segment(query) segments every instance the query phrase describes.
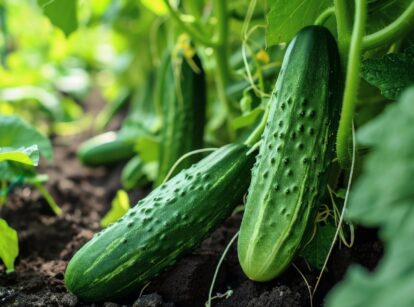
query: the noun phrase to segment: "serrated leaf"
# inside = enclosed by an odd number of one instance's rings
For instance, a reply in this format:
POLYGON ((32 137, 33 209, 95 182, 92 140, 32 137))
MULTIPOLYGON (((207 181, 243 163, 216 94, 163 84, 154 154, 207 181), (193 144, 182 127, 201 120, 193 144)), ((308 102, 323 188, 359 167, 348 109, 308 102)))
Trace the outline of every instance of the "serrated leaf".
POLYGON ((14 262, 17 257, 19 252, 17 232, 7 224, 5 220, 0 218, 0 257, 6 267, 7 273, 10 273, 14 271, 14 262))
POLYGON ((414 192, 413 188, 414 176, 414 134, 412 128, 414 117, 413 103, 414 99, 414 85, 403 93, 397 103, 389 107, 384 113, 361 129, 358 133, 359 139, 372 146, 372 152, 368 157, 364 166, 364 171, 351 191, 348 212, 348 218, 360 224, 370 227, 380 227, 380 233, 385 245, 385 254, 374 272, 370 272, 358 266, 351 267, 342 283, 335 287, 328 297, 327 302, 327 307, 387 307, 391 306, 410 307, 414 305, 414 246, 412 242, 414 235, 414 192))
POLYGON ((318 226, 315 236, 312 240, 304 249, 300 254, 301 256, 305 258, 310 265, 315 268, 320 269, 322 268, 330 248, 334 236, 336 231, 335 227, 329 224, 325 225, 318 226))
POLYGON ((270 11, 267 15, 267 21, 268 25, 266 41, 269 46, 290 41, 297 33, 301 29, 306 26, 313 24, 315 20, 319 15, 321 13, 332 4, 332 0, 309 0, 305 1, 301 0, 293 0, 289 1, 281 0, 270 1, 270 11))
POLYGON ((53 25, 59 28, 63 31, 66 36, 68 36, 77 29, 78 25, 77 8, 77 0, 38 0, 38 4, 42 9, 44 13, 49 19, 53 25))
POLYGON ((414 58, 413 51, 409 50, 403 53, 388 54, 381 58, 377 59, 368 59, 363 61, 361 70, 362 76, 366 81, 380 89, 383 96, 390 99, 396 99, 405 88, 414 83, 414 58))
POLYGON ((118 191, 115 197, 112 202, 112 206, 110 210, 108 212, 103 218, 100 223, 101 227, 106 227, 115 222, 120 218, 128 211, 130 207, 130 203, 128 195, 124 190, 118 190, 118 191))
POLYGON ((0 147, 6 147, 12 149, 16 149, 24 147, 28 148, 33 145, 37 145, 41 154, 49 159, 52 157, 52 147, 49 139, 34 128, 25 121, 20 118, 16 116, 0 116, 0 147))

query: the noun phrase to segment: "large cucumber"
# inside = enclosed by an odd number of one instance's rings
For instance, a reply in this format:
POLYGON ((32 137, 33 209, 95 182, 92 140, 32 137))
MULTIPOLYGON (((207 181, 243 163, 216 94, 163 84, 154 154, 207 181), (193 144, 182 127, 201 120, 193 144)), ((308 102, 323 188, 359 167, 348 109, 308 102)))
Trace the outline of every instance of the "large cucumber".
POLYGON ((250 170, 254 161, 253 155, 247 155, 248 146, 232 144, 222 147, 188 169, 184 170, 167 182, 157 188, 128 212, 122 219, 100 232, 76 253, 69 263, 65 275, 65 283, 69 290, 83 299, 90 301, 103 301, 121 297, 133 291, 139 291, 139 287, 155 277, 159 272, 175 263, 180 256, 194 248, 220 224, 223 220, 229 216, 237 204, 240 204, 250 181, 250 170))
MULTIPOLYGON (((189 56, 187 50, 179 50, 164 57, 164 71, 158 89, 158 102, 162 107, 162 119, 161 136, 159 156, 159 172, 155 184, 158 185, 162 183, 173 165, 180 157, 187 153, 203 146, 203 140, 205 120, 206 98, 206 88, 204 72, 199 58, 194 52, 189 56)), ((175 173, 184 168, 188 167, 199 159, 199 154, 188 158, 178 165, 175 173)))
POLYGON ((277 276, 290 264, 301 243, 308 225, 312 221, 320 200, 326 188, 328 167, 334 157, 334 143, 338 125, 341 99, 341 85, 340 62, 336 42, 328 30, 319 26, 312 26, 302 29, 288 46, 272 100, 266 129, 263 134, 260 149, 255 166, 252 172, 252 178, 238 241, 238 255, 243 270, 250 279, 258 281, 267 281, 277 276))

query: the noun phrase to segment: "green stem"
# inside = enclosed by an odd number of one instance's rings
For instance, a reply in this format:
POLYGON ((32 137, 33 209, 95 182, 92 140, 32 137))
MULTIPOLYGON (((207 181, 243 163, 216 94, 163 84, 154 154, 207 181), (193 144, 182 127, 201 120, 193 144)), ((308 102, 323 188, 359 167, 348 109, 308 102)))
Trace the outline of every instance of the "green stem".
POLYGON ((261 136, 263 133, 266 126, 267 121, 270 107, 269 108, 269 103, 266 107, 266 108, 260 123, 259 124, 250 135, 244 143, 245 144, 249 146, 253 146, 255 144, 259 141, 261 136))
POLYGON ((1 180, 0 183, 0 206, 4 205, 7 199, 7 181, 5 180, 1 180))
POLYGON ((349 10, 347 2, 349 0, 335 0, 334 3, 336 20, 337 22, 338 44, 339 49, 343 64, 346 63, 346 54, 348 51, 351 30, 350 29, 350 25, 349 10))
POLYGON ((335 15, 335 7, 333 6, 328 8, 320 14, 318 18, 315 20, 314 24, 317 25, 321 25, 325 24, 326 21, 333 15, 335 15))
POLYGON ((359 84, 362 40, 364 35, 366 18, 367 0, 355 0, 356 5, 355 12, 355 17, 349 53, 349 61, 348 61, 343 101, 341 115, 338 132, 336 149, 339 163, 343 167, 348 167, 350 160, 349 148, 350 142, 351 128, 357 96, 358 86, 359 84))
POLYGON ((40 183, 35 183, 34 185, 38 190, 44 198, 52 210, 56 215, 61 215, 62 211, 53 198, 43 185, 40 183))
POLYGON ((414 2, 412 2, 406 10, 395 20, 390 24, 384 28, 374 33, 367 35, 363 38, 363 46, 362 46, 364 50, 371 49, 375 48, 388 43, 395 41, 399 36, 408 31, 409 31, 414 24, 414 2))
POLYGON ((169 1, 170 0, 164 0, 165 3, 172 17, 179 25, 182 29, 186 32, 195 40, 204 45, 208 47, 213 47, 217 46, 217 43, 207 38, 209 37, 205 35, 199 31, 197 29, 186 23, 181 19, 180 15, 171 5, 169 1))

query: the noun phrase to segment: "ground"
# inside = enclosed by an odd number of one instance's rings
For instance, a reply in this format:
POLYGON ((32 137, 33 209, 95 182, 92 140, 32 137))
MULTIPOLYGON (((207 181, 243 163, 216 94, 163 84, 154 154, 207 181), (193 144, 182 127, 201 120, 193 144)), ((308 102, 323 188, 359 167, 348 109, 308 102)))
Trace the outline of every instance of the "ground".
MULTIPOLYGON (((42 160, 40 171, 49 175, 47 187, 63 210, 63 216, 55 217, 45 202, 36 191, 28 187, 17 189, 8 201, 7 206, 1 209, 2 216, 19 232, 20 255, 16 263, 16 272, 8 275, 4 274, 4 267, 0 266, 0 306, 106 306, 144 306, 185 307, 203 306, 207 298, 211 281, 218 261, 225 247, 236 232, 241 222, 241 213, 232 216, 194 251, 183 258, 171 269, 165 272, 144 289, 140 298, 140 289, 123 301, 94 304, 83 302, 66 291, 63 281, 65 268, 69 259, 99 228, 99 222, 104 213, 109 209, 111 201, 120 185, 119 177, 122 166, 91 168, 83 167, 76 158, 75 151, 80 142, 90 136, 91 132, 74 137, 53 137, 54 157, 53 161, 42 160)), ((238 263, 236 247, 234 243, 219 272, 214 293, 223 293, 232 289, 232 295, 228 298, 218 298, 213 301, 213 306, 228 307, 267 307, 303 307, 310 306, 308 289, 303 278, 293 266, 276 280, 266 283, 254 283, 245 277, 238 263)), ((322 306, 323 298, 331 287, 342 278, 347 268, 354 261, 370 268, 374 268, 383 250, 374 230, 357 229, 356 242, 352 249, 343 247, 335 249, 314 300, 314 306, 322 306)), ((310 285, 314 285, 319 272, 308 268, 304 261, 298 258, 295 263, 310 285)), ((146 188, 129 193, 132 202, 135 203, 150 191, 146 188)))

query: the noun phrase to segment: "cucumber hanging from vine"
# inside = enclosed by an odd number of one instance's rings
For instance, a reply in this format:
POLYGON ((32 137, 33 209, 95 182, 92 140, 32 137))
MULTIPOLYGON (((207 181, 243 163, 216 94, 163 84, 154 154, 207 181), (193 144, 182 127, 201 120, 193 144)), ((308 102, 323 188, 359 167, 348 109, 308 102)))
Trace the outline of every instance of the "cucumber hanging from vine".
POLYGON ((310 26, 301 30, 289 45, 270 105, 269 115, 255 166, 252 173, 252 178, 238 241, 238 253, 241 266, 248 277, 257 281, 267 281, 277 276, 289 265, 300 247, 307 228, 315 215, 320 198, 326 189, 328 168, 335 156, 335 137, 338 126, 342 88, 338 50, 335 40, 328 30, 320 26, 310 26))
MULTIPOLYGON (((205 122, 206 96, 206 88, 204 71, 199 57, 196 55, 195 50, 191 45, 188 36, 183 35, 179 37, 178 43, 171 54, 164 55, 157 92, 156 103, 162 107, 162 116, 161 137, 159 153, 159 169, 157 178, 155 184, 160 185, 164 180, 174 163, 182 156, 187 153, 203 146, 203 139, 205 122)), ((199 160, 195 154, 189 157, 179 164, 174 173, 175 174, 180 170, 189 166, 199 160)))

